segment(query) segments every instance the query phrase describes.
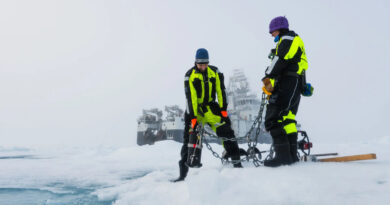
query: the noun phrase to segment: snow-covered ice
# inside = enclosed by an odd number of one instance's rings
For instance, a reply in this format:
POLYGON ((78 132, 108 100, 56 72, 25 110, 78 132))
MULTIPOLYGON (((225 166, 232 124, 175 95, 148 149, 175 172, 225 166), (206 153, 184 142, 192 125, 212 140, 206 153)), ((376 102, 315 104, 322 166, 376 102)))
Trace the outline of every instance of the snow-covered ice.
MULTIPOLYGON (((178 177, 178 161, 181 144, 171 141, 158 142, 154 145, 127 147, 68 147, 24 148, 0 147, 0 204, 113 204, 117 205, 140 204, 185 204, 189 205, 242 204, 315 204, 319 205, 338 204, 370 204, 381 205, 390 204, 390 180, 389 176, 390 170, 390 137, 384 137, 377 140, 344 144, 318 144, 314 143, 312 153, 337 152, 341 155, 377 153, 377 160, 360 161, 344 163, 300 163, 295 165, 276 168, 255 167, 250 163, 244 163, 244 169, 234 169, 230 166, 221 164, 208 150, 204 148, 202 159, 203 167, 199 169, 191 169, 187 178, 184 182, 172 183, 168 180, 178 177)), ((215 150, 222 151, 221 145, 212 144, 215 150)), ((262 145, 263 150, 268 146, 262 145)))

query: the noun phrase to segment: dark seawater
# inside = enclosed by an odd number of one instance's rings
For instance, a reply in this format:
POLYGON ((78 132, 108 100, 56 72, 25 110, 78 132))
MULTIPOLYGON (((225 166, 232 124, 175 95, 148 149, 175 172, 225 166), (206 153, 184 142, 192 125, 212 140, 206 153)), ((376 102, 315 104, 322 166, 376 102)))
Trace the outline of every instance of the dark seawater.
MULTIPOLYGON (((99 199, 94 193, 97 190, 107 188, 106 186, 100 185, 94 185, 85 187, 81 187, 76 184, 72 184, 68 182, 64 182, 64 180, 58 179, 58 181, 46 185, 44 189, 23 187, 14 188, 6 187, 0 187, 0 205, 110 205, 114 203, 116 199, 105 200, 105 201, 99 199), (50 191, 55 190, 57 191, 50 191)), ((43 157, 25 154, 15 155, 7 155, 1 154, 0 159, 1 161, 26 160, 33 160, 48 159, 43 157)), ((143 177, 153 171, 151 170, 134 170, 120 178, 124 181, 129 181, 143 177)))
MULTIPOLYGON (((93 194, 93 192, 104 187, 98 185, 87 187, 82 188, 72 185, 66 184, 62 182, 56 182, 50 184, 45 187, 51 189, 52 188, 55 190, 60 190, 60 193, 51 191, 38 189, 34 188, 0 188, 0 205, 110 205, 114 203, 115 199, 103 201, 99 200, 97 196, 93 194)), ((150 170, 137 170, 139 171, 134 171, 128 175, 122 177, 122 181, 130 181, 135 179, 143 177, 152 171, 150 170)))
POLYGON ((96 195, 91 194, 94 190, 90 189, 70 188, 67 193, 56 193, 44 190, 35 189, 13 188, 0 188, 0 205, 111 205, 116 200, 106 201, 99 201, 96 195))

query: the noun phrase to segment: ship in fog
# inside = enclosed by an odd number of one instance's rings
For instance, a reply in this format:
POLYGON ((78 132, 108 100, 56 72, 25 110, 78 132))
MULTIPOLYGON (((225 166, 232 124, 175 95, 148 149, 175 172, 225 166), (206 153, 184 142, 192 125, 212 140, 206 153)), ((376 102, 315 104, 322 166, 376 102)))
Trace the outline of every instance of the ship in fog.
POLYGON ((183 142, 184 122, 183 110, 177 105, 172 106, 165 106, 166 116, 164 120, 162 119, 163 113, 162 111, 156 108, 145 110, 143 110, 143 115, 138 118, 137 139, 137 145, 143 145, 148 144, 150 145, 157 141, 166 140, 174 140, 179 142, 183 142))
MULTIPOLYGON (((228 107, 227 109, 232 123, 232 127, 237 137, 241 137, 245 136, 252 126, 255 119, 257 118, 261 103, 259 99, 256 94, 252 93, 250 89, 248 80, 245 75, 243 71, 237 69, 233 71, 233 75, 229 79, 229 81, 227 89, 228 107)), ((265 131, 264 124, 264 120, 260 127, 260 133, 258 137, 258 143, 272 143, 271 136, 265 131)), ((255 138, 256 130, 254 130, 250 136, 253 140, 255 138)))

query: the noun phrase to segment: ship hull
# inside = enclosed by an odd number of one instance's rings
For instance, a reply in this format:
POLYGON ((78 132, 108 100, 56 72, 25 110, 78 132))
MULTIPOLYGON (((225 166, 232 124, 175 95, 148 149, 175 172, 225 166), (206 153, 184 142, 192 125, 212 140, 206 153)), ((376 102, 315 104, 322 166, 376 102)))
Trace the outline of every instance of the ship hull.
POLYGON ((149 129, 143 132, 139 131, 137 133, 137 144, 141 146, 141 145, 145 145, 147 144, 151 145, 155 143, 153 142, 164 140, 166 140, 166 136, 164 132, 161 130, 158 131, 156 130, 149 129))
MULTIPOLYGON (((157 135, 152 132, 137 132, 137 144, 140 145, 144 145, 148 144, 151 145, 155 143, 153 142, 164 140, 171 140, 182 143, 183 141, 184 130, 180 129, 177 129, 173 130, 168 130, 164 131, 160 130, 157 135)), ((266 144, 272 143, 272 139, 269 133, 262 131, 258 137, 257 139, 258 143, 268 143, 266 144)), ((221 144, 222 140, 218 138, 214 137, 212 137, 207 139, 208 142, 221 144)), ((251 139, 255 141, 255 131, 253 131, 251 135, 251 139)), ((240 144, 245 143, 247 143, 246 140, 240 140, 239 142, 240 144)))
POLYGON ((167 130, 166 133, 166 139, 171 140, 173 140, 179 142, 183 142, 183 140, 184 130, 180 129, 175 129, 173 130, 167 130))
POLYGON ((156 135, 154 130, 154 132, 150 131, 152 132, 145 131, 147 132, 137 132, 137 144, 141 146, 144 145, 148 144, 151 145, 155 143, 153 142, 164 140, 173 140, 181 143, 183 142, 183 138, 184 130, 178 129, 174 129, 176 130, 171 130, 163 131, 161 130, 157 132, 157 134, 156 135))

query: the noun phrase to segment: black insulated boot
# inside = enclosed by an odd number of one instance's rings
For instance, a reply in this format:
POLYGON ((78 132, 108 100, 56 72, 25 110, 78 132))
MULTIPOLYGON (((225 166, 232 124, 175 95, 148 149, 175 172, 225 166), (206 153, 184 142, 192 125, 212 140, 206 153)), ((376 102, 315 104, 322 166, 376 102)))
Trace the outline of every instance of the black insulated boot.
POLYGON ((291 156, 293 163, 298 162, 299 162, 298 152, 298 148, 297 137, 298 139, 297 133, 292 133, 287 135, 289 142, 290 146, 290 150, 291 156))
POLYGON ((172 180, 172 182, 175 182, 184 181, 184 180, 186 177, 189 170, 188 166, 185 165, 184 162, 179 161, 179 165, 180 173, 179 177, 176 179, 172 180))
POLYGON ((241 163, 241 162, 234 163, 236 161, 237 161, 241 160, 240 156, 242 155, 240 154, 247 156, 246 151, 240 148, 240 152, 239 155, 235 154, 233 156, 230 154, 225 150, 222 155, 222 157, 223 159, 228 160, 230 157, 232 161, 233 162, 233 167, 237 168, 241 168, 243 167, 241 163), (245 152, 241 152, 241 150, 243 151, 245 152))
MULTIPOLYGON (((242 160, 240 159, 242 155, 243 156, 248 157, 248 153, 244 150, 245 149, 239 148, 239 153, 240 157, 234 157, 234 159, 228 154, 226 150, 223 152, 222 157, 223 159, 228 160, 230 158, 232 158, 232 160, 242 160)), ((242 164, 240 163, 233 163, 233 167, 240 168, 242 168, 242 164)))
POLYGON ((231 158, 233 162, 233 167, 236 168, 243 168, 242 164, 240 164, 242 163, 237 161, 240 161, 240 155, 235 154, 235 155, 231 157, 231 158))
POLYGON ((264 166, 269 167, 277 167, 283 165, 288 165, 292 164, 293 160, 292 161, 290 150, 290 145, 287 143, 283 143, 285 144, 274 144, 275 157, 273 159, 267 160, 264 161, 264 166))
MULTIPOLYGON (((233 167, 237 168, 241 168, 243 167, 240 161, 241 160, 240 155, 240 149, 239 149, 237 141, 226 141, 224 142, 224 146, 225 148, 227 153, 227 157, 230 157, 233 163, 233 167)), ((244 151, 245 153, 245 150, 241 150, 244 151)))

